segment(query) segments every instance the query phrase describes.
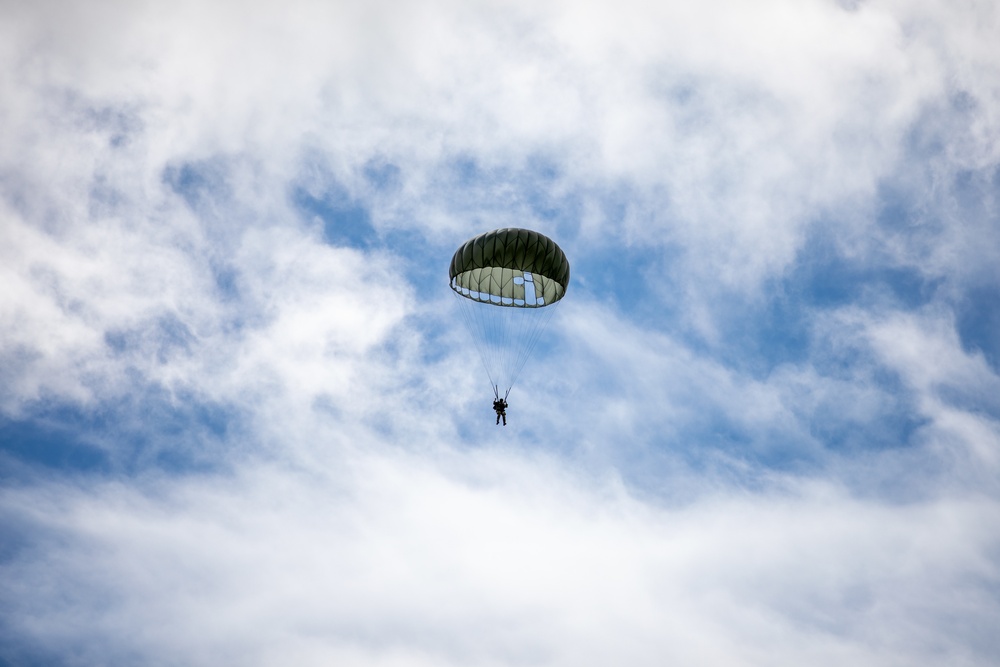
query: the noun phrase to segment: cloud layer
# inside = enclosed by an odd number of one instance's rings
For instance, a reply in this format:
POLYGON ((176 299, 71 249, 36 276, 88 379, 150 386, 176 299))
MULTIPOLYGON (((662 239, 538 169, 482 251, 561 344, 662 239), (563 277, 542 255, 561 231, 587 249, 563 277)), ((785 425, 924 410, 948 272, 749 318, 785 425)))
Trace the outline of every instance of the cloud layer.
POLYGON ((1000 16, 992 3, 771 1, 762 3, 513 2, 318 3, 5 3, 0 16, 0 662, 12 664, 221 664, 480 665, 732 664, 987 665, 997 653, 1000 567, 1000 275, 997 195, 1000 136, 1000 16), (511 399, 510 427, 494 427, 484 378, 443 278, 452 251, 469 236, 497 226, 530 226, 557 239, 574 265, 571 290, 511 399))

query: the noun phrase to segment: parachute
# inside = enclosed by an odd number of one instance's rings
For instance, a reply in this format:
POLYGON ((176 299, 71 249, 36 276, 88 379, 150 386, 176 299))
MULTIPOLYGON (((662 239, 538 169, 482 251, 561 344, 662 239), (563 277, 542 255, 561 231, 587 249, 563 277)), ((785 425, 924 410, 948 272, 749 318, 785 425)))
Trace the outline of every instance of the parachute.
POLYGON ((518 376, 541 339, 558 302, 564 297, 569 283, 570 265, 564 253, 555 242, 538 232, 516 228, 503 228, 484 233, 469 240, 455 251, 449 270, 450 287, 458 298, 463 317, 482 360, 496 397, 507 397, 518 376))

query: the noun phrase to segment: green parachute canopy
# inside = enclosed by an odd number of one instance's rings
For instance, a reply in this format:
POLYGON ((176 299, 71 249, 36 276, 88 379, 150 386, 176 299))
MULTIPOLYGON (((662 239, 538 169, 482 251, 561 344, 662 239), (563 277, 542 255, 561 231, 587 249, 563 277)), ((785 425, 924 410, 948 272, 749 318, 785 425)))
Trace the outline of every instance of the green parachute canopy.
POLYGON ((450 287, 459 299, 464 318, 485 366, 495 393, 507 395, 534 348, 539 343, 556 304, 564 297, 569 284, 570 266, 565 254, 555 242, 538 232, 517 228, 503 228, 484 233, 471 239, 458 248, 452 259, 449 270, 450 287))

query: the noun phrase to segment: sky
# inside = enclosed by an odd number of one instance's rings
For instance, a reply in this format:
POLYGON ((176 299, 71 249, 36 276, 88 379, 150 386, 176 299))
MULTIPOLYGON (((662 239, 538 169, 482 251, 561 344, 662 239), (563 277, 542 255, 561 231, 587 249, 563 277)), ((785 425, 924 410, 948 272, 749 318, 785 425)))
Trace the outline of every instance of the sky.
POLYGON ((1000 6, 991 0, 678 0, 150 1, 0 0, 0 665, 188 665, 407 667, 752 665, 992 666, 1000 652, 1000 146, 1000 6), (490 386, 447 283, 450 256, 468 238, 498 227, 530 227, 557 240, 572 264, 570 288, 509 398, 508 426, 495 426, 490 386))

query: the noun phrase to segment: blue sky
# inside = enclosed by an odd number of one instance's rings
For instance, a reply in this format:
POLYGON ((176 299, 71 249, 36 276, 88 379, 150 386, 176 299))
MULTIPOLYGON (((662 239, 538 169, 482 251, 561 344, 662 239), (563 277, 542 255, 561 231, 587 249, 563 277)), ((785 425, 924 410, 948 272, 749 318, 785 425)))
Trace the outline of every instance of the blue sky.
POLYGON ((992 665, 1000 649, 1000 147, 1000 13, 993 2, 778 0, 763 2, 289 2, 277 3, 4 3, 0 18, 0 665, 287 665, 992 665), (573 264, 569 292, 510 398, 509 426, 495 427, 490 387, 446 282, 450 256, 466 238, 505 225, 533 228, 557 240, 573 264))

